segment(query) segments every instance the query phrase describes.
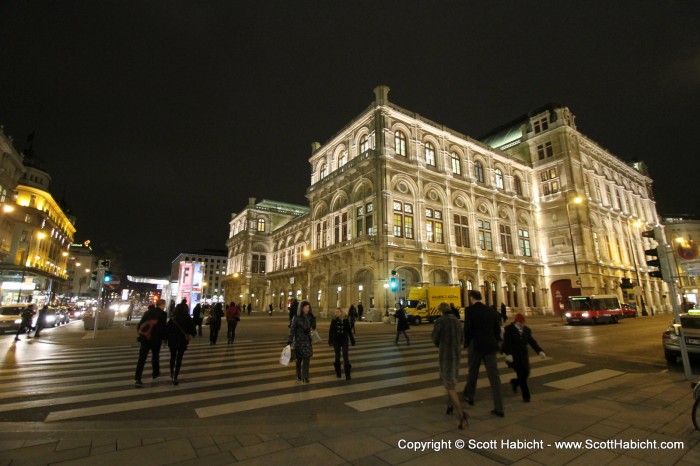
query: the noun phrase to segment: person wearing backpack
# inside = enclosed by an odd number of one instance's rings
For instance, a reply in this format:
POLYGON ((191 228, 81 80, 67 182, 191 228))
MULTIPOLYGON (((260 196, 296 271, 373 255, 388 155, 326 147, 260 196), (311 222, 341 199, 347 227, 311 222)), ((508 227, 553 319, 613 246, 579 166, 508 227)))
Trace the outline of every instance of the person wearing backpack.
POLYGON ((160 298, 153 309, 149 308, 143 315, 137 327, 139 335, 137 339, 140 343, 140 351, 135 373, 135 387, 140 388, 144 386, 141 379, 143 371, 149 351, 152 353, 151 361, 152 365, 152 378, 155 379, 160 376, 159 354, 163 340, 166 335, 166 329, 167 315, 165 311, 166 301, 160 298))
POLYGON ((171 354, 170 361, 170 375, 173 385, 178 386, 178 378, 184 354, 192 337, 196 336, 197 332, 193 320, 190 316, 186 304, 181 303, 176 307, 167 324, 166 329, 168 345, 171 354))

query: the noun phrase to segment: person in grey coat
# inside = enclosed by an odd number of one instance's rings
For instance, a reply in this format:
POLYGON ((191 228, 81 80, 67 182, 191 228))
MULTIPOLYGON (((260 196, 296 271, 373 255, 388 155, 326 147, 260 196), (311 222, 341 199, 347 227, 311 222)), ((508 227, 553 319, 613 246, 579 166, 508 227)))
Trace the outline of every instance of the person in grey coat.
POLYGON ((461 404, 456 389, 458 377, 461 350, 463 343, 462 325, 458 317, 453 314, 452 309, 448 304, 443 302, 437 306, 442 315, 435 323, 432 333, 432 341, 439 349, 439 358, 440 376, 448 395, 447 414, 452 414, 455 406, 460 417, 459 430, 468 427, 468 413, 462 410, 461 404))

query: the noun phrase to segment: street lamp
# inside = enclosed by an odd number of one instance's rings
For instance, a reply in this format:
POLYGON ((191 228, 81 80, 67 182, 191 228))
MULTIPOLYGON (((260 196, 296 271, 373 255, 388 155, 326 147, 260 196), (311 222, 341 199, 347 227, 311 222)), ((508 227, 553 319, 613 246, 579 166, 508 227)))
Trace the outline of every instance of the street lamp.
MULTIPOLYGON (((572 246, 572 252, 576 278, 576 284, 581 287, 581 282, 579 274, 576 254, 576 250, 572 231, 572 227, 570 219, 570 212, 569 203, 567 200, 566 206, 568 227, 572 246)), ((575 196, 571 201, 575 204, 580 204, 583 202, 583 198, 579 196, 575 196)))

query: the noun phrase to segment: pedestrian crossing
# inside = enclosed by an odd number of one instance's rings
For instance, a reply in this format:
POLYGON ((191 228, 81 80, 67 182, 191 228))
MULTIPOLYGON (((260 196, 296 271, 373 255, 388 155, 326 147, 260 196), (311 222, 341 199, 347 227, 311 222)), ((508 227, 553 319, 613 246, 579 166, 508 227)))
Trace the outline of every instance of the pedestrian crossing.
MULTIPOLYGON (((142 376, 147 387, 136 389, 133 385, 138 346, 56 349, 51 354, 32 361, 0 369, 0 421, 34 419, 50 422, 83 419, 113 419, 117 416, 129 417, 129 413, 149 411, 149 418, 158 418, 159 413, 203 419, 317 400, 328 400, 331 405, 357 412, 364 412, 445 397, 445 391, 438 377, 437 351, 430 341, 414 339, 413 345, 397 344, 385 335, 364 335, 361 343, 349 350, 353 368, 351 381, 337 378, 333 369, 334 351, 324 343, 315 345, 310 371, 311 383, 303 384, 296 381, 294 363, 286 367, 279 364, 279 356, 284 344, 278 340, 257 341, 241 340, 232 345, 210 346, 196 339, 185 354, 178 387, 173 386, 167 375, 169 371, 169 351, 163 347, 160 357, 162 377, 150 381, 150 359, 142 376)), ((531 380, 551 390, 570 390, 592 383, 620 376, 624 373, 606 369, 594 370, 578 362, 531 358, 531 380)), ((514 375, 499 355, 501 382, 506 384, 514 375)), ((478 389, 488 389, 489 384, 483 369, 478 382, 478 389)), ((462 384, 466 379, 466 356, 460 372, 462 384)))

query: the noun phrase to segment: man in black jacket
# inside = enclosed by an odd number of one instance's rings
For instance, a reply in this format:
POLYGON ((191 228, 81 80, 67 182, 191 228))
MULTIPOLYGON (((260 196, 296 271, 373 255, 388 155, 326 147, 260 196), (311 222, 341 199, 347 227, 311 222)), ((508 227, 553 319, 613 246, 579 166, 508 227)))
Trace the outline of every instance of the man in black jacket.
POLYGON ((486 369, 494 400, 494 409, 491 413, 500 417, 504 416, 500 379, 497 366, 496 354, 499 349, 499 342, 501 338, 501 318, 497 310, 484 305, 481 301, 481 292, 472 289, 468 294, 470 305, 465 311, 464 340, 464 345, 468 350, 468 359, 469 371, 467 383, 464 389, 464 397, 468 404, 473 405, 478 375, 482 360, 486 369))
POLYGON ((164 310, 166 305, 165 300, 159 299, 155 308, 147 310, 143 315, 137 327, 139 334, 140 349, 139 356, 135 373, 135 387, 138 388, 144 387, 141 378, 145 364, 149 351, 152 352, 152 378, 155 379, 160 376, 159 356, 160 350, 166 329, 167 315, 164 310), (150 328, 150 332, 145 331, 150 328))

